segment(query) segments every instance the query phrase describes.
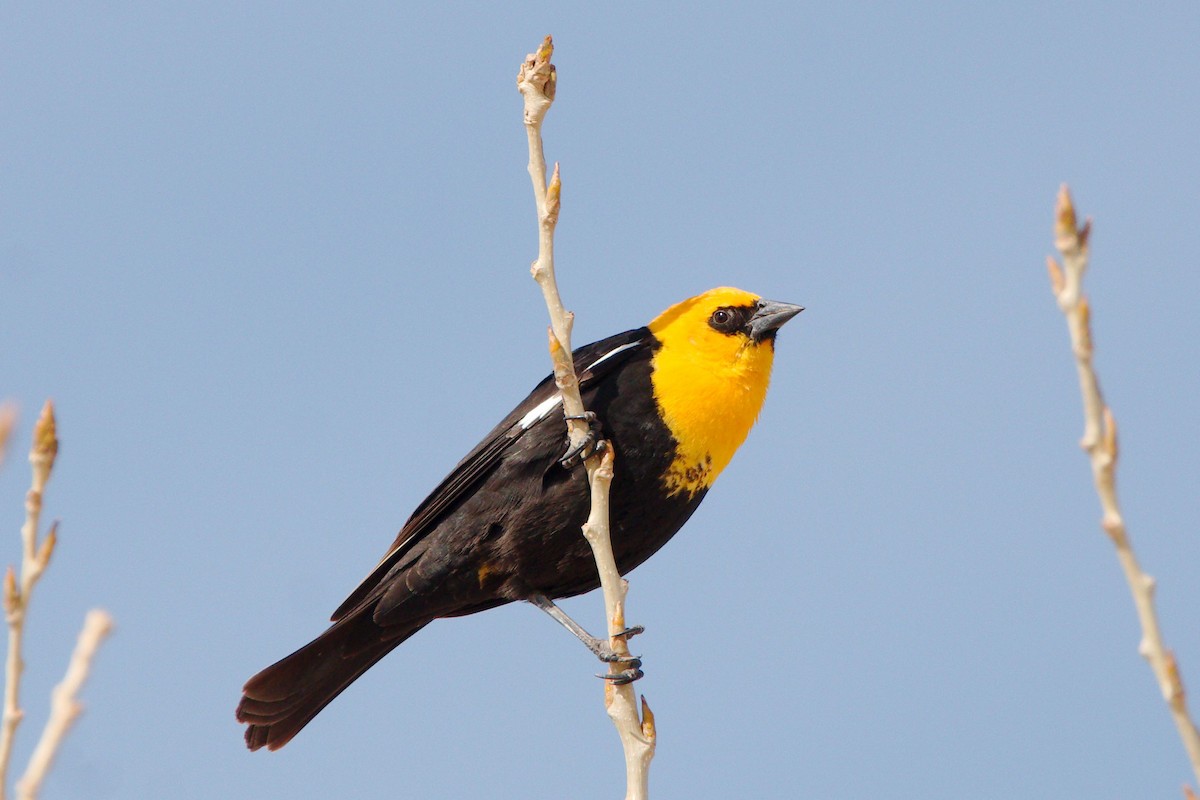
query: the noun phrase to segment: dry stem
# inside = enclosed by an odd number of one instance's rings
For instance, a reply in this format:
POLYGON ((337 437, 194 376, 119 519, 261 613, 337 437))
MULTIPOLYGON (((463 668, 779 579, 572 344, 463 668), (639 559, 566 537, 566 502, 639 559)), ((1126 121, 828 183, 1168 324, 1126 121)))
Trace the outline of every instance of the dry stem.
MULTIPOLYGON (((33 589, 49 564, 57 539, 57 523, 52 524, 46 536, 38 543, 38 535, 44 490, 51 474, 58 448, 53 404, 47 401, 34 428, 33 443, 29 457, 32 469, 31 487, 26 496, 26 518, 22 530, 22 561, 19 575, 10 565, 5 574, 3 596, 9 631, 3 718, 0 728, 0 800, 7 796, 7 780, 16 730, 23 716, 19 696, 20 685, 24 664, 22 654, 24 624, 33 589)), ((34 800, 71 725, 83 710, 76 697, 87 677, 96 650, 111 628, 112 622, 107 613, 93 609, 88 615, 64 679, 53 692, 50 717, 24 775, 16 787, 21 800, 34 800)), ((11 429, 12 411, 0 408, 0 448, 2 452, 11 429)))
POLYGON ((90 672, 92 662, 100 645, 112 630, 113 620, 107 612, 94 608, 87 614, 64 678, 53 690, 50 716, 24 774, 17 784, 18 800, 34 800, 52 765, 57 752, 70 728, 83 711, 83 705, 78 699, 78 695, 90 672))
POLYGON ((2 466, 7 454, 7 445, 13 428, 15 424, 16 414, 15 407, 9 403, 0 404, 0 466, 2 466))
MULTIPOLYGON (((562 396, 565 415, 578 417, 584 410, 571 356, 571 331, 574 315, 563 307, 557 286, 553 258, 553 237, 560 209, 561 182, 557 163, 550 182, 546 183, 546 169, 540 127, 556 93, 556 71, 550 60, 554 49, 551 37, 547 36, 536 53, 529 55, 521 66, 517 83, 526 103, 524 115, 529 145, 529 169, 537 206, 539 233, 539 254, 530 271, 542 290, 551 321, 550 348, 556 382, 562 396)), ((619 652, 628 653, 626 641, 619 633, 625 629, 624 602, 627 586, 616 568, 609 533, 609 490, 613 473, 613 454, 610 446, 602 457, 594 454, 584 462, 591 491, 591 510, 583 531, 592 548, 603 590, 611 646, 619 652)), ((627 800, 645 800, 648 796, 648 772, 656 742, 654 718, 642 697, 640 718, 637 701, 631 685, 605 685, 606 708, 619 734, 625 754, 627 773, 627 800)), ((568 432, 572 448, 579 445, 588 432, 586 421, 568 420, 568 432)), ((610 672, 620 672, 620 666, 610 663, 610 672)))
MULTIPOLYGON (((629 655, 625 637, 611 635, 626 629, 624 610, 628 582, 619 575, 612 549, 609 527, 609 490, 613 476, 613 454, 611 448, 604 451, 599 467, 591 472, 591 508, 589 516, 583 527, 583 532, 591 547, 599 571, 609 623, 610 645, 621 654, 629 655)), ((641 699, 641 716, 632 686, 628 684, 615 686, 607 682, 605 687, 606 709, 620 735, 625 754, 627 775, 627 800, 647 798, 649 766, 655 752, 656 734, 654 717, 643 695, 641 699)), ((617 672, 621 668, 615 663, 609 665, 610 672, 617 672)))
POLYGON ((33 442, 29 456, 32 469, 31 487, 26 496, 26 518, 22 530, 22 561, 19 580, 11 565, 5 575, 4 588, 4 604, 9 631, 3 718, 0 724, 0 800, 6 797, 7 777, 16 730, 23 716, 19 700, 20 683, 24 667, 22 652, 24 623, 32 591, 48 564, 56 541, 56 525, 52 527, 40 546, 37 541, 44 489, 51 473, 58 446, 52 402, 47 401, 34 428, 33 442))
POLYGON ((1185 747, 1196 777, 1200 782, 1200 736, 1188 713, 1184 689, 1173 653, 1165 647, 1154 607, 1154 579, 1142 571, 1135 556, 1118 503, 1115 485, 1115 470, 1118 456, 1117 427, 1111 410, 1104 401, 1093 365, 1093 343, 1090 324, 1090 306, 1082 290, 1082 279, 1088 265, 1088 239, 1090 219, 1080 228, 1066 184, 1060 188, 1056 206, 1056 247, 1062 255, 1062 267, 1050 256, 1047 261, 1053 293, 1067 321, 1079 378, 1084 412, 1084 433, 1080 443, 1090 459, 1095 486, 1102 510, 1101 526, 1115 545, 1118 558, 1130 588, 1142 631, 1139 651, 1149 662, 1185 747))

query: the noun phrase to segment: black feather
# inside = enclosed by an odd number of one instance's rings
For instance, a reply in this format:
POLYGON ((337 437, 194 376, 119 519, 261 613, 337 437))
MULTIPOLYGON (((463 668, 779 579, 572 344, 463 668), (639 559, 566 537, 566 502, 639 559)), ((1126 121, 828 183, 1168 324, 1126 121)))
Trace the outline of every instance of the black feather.
MULTIPOLYGON (((334 624, 316 640, 252 678, 245 686, 237 719, 250 724, 245 737, 250 749, 281 747, 355 679, 397 645, 435 618, 464 615, 528 597, 535 592, 554 598, 582 593, 599 586, 594 561, 580 530, 588 512, 589 494, 583 468, 569 471, 557 464, 568 444, 561 403, 525 426, 521 420, 558 391, 548 376, 469 453, 416 509, 382 560, 333 614, 334 624)), ((675 442, 660 416, 652 391, 651 361, 658 344, 648 329, 642 327, 581 348, 574 355, 586 407, 597 413, 604 436, 613 442, 617 456, 611 503, 612 540, 619 569, 626 573, 654 553, 684 524, 704 495, 666 494, 661 481, 674 457, 675 442)))

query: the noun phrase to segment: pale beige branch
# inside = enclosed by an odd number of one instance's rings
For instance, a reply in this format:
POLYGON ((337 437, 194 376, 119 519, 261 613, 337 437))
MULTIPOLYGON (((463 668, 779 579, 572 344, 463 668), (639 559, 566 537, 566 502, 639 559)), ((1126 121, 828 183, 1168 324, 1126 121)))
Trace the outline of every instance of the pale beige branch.
POLYGON ((89 675, 96 652, 113 627, 113 620, 105 610, 93 609, 87 614, 64 678, 52 691, 50 716, 28 764, 26 771, 16 785, 18 800, 35 800, 63 741, 73 724, 83 711, 83 705, 77 698, 89 675))
POLYGON ((3 717, 0 723, 0 800, 6 798, 8 773, 16 731, 23 716, 19 694, 24 664, 22 650, 25 619, 33 589, 48 565, 57 539, 57 526, 53 526, 39 545, 37 536, 40 524, 44 490, 51 473, 58 447, 53 404, 47 401, 34 428, 33 441, 29 456, 32 474, 31 486, 26 496, 26 519, 21 531, 22 545, 22 562, 19 576, 10 565, 4 578, 4 604, 8 626, 8 646, 3 717))
MULTIPOLYGON (((560 209, 561 181, 557 163, 548 185, 540 126, 555 97, 557 75, 551 60, 554 45, 548 35, 537 52, 528 56, 518 72, 518 87, 524 97, 525 121, 529 145, 529 169, 537 207, 540 252, 530 271, 542 290, 551 321, 550 348, 556 382, 562 396, 565 415, 578 417, 585 413, 571 357, 572 313, 566 310, 559 295, 554 268, 553 237, 560 209)), ((625 638, 624 603, 627 585, 617 570, 609 536, 608 503, 614 457, 610 446, 602 456, 594 454, 584 462, 591 491, 591 510, 583 531, 592 548, 604 594, 608 628, 612 649, 628 655, 625 638)), ((630 684, 615 686, 605 682, 606 709, 619 734, 625 754, 627 777, 627 800, 645 800, 648 796, 648 773, 656 742, 654 718, 642 697, 640 707, 630 684)), ((582 443, 588 432, 588 424, 582 420, 568 420, 568 431, 572 449, 582 443)), ((620 671, 620 666, 610 663, 610 672, 620 671)))
MULTIPOLYGON (((619 575, 612 549, 609 527, 609 491, 613 475, 613 453, 610 447, 603 452, 600 466, 591 473, 591 510, 582 532, 591 546, 599 571, 608 619, 611 647, 622 655, 630 655, 625 637, 611 635, 626 629, 624 609, 629 583, 619 575)), ((635 693, 630 683, 615 685, 606 681, 605 689, 606 709, 621 739, 626 761, 627 800, 648 798, 649 767, 655 751, 656 735, 654 717, 644 697, 641 698, 641 716, 635 693)), ((616 663, 609 663, 609 673, 620 672, 621 666, 616 663)))
POLYGON ((4 463, 7 453, 8 442, 15 424, 16 416, 16 410, 14 405, 6 402, 0 405, 0 467, 4 463))
POLYGON ((1142 571, 1133 550, 1116 495, 1115 472, 1118 456, 1117 427, 1113 413, 1104 401, 1094 367, 1089 302, 1082 289, 1082 279, 1088 264, 1088 242, 1090 219, 1079 228, 1068 188, 1062 185, 1056 204, 1055 244, 1062 257, 1062 265, 1050 256, 1047 261, 1052 290, 1067 322, 1079 379, 1084 413, 1084 431, 1080 444, 1089 457, 1095 486, 1102 510, 1101 526, 1113 542, 1133 598, 1142 633, 1139 651, 1148 661, 1185 747, 1196 778, 1200 782, 1200 736, 1188 713, 1185 692, 1174 655, 1164 644, 1154 605, 1155 580, 1142 571))

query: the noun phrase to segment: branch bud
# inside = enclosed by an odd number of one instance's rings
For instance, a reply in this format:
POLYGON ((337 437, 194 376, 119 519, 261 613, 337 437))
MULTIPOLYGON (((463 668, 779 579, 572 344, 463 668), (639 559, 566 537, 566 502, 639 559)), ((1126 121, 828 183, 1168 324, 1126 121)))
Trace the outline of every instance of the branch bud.
POLYGON ((553 52, 552 38, 547 35, 536 53, 527 55, 519 70, 517 81, 519 91, 526 97, 525 124, 539 127, 555 96, 557 76, 555 66, 549 62, 553 52))
MULTIPOLYGON (((611 616, 609 622, 610 630, 621 631, 627 628, 625 621, 624 608, 624 603, 617 603, 611 616)), ((616 650, 624 646, 627 650, 627 643, 624 637, 614 635, 609 640, 616 650)))
POLYGON ((58 449, 58 440, 56 434, 56 425, 52 400, 47 400, 35 426, 33 434, 33 443, 30 453, 30 461, 33 466, 36 481, 42 486, 49 477, 58 449))
POLYGON ((40 568, 44 570, 48 565, 57 542, 57 536, 58 522, 56 519, 52 524, 46 536, 40 546, 36 558, 40 568))
POLYGON ((609 445, 604 448, 600 465, 597 470, 595 477, 602 480, 611 481, 614 476, 614 462, 615 456, 614 451, 610 441, 609 445))
MULTIPOLYGON (((553 364, 553 373, 556 385, 560 391, 568 391, 577 390, 578 380, 573 370, 570 355, 566 352, 562 342, 554 332, 553 327, 549 327, 548 332, 550 353, 553 364)), ((570 421, 568 425, 568 431, 572 430, 571 426, 582 425, 579 421, 570 421)), ((569 330, 571 316, 569 311, 564 316, 569 330)))
POLYGON ((1052 256, 1047 256, 1046 263, 1053 292, 1056 298, 1062 293, 1065 285, 1065 278, 1062 269, 1057 262, 1052 256))
POLYGON ((563 349, 561 342, 555 334, 552 326, 547 326, 548 338, 548 343, 550 355, 556 362, 563 349))
POLYGON ((21 598, 13 566, 9 565, 5 574, 4 583, 4 596, 3 601, 6 614, 10 616, 20 607, 21 598))
POLYGON ((656 741, 656 734, 655 717, 648 704, 644 695, 640 696, 641 706, 641 711, 642 721, 641 726, 642 732, 646 739, 652 742, 656 741))
POLYGON ((549 74, 541 88, 549 100, 554 101, 556 90, 556 68, 550 62, 554 49, 552 36, 547 35, 535 55, 535 67, 548 66, 549 74))
POLYGON ((1060 187, 1056 200, 1055 215, 1055 239, 1057 248, 1064 252, 1072 249, 1077 245, 1078 233, 1076 214, 1068 186, 1064 183, 1060 187))
POLYGON ((14 405, 10 403, 4 403, 0 408, 0 464, 2 464, 6 453, 8 440, 15 425, 16 417, 16 409, 14 405))
POLYGON ((1167 700, 1174 704, 1184 704, 1186 696, 1177 662, 1172 650, 1166 650, 1164 660, 1167 700))
POLYGON ((559 165, 556 161, 549 185, 547 189, 544 223, 551 226, 555 225, 558 219, 561 205, 561 190, 562 186, 559 165))

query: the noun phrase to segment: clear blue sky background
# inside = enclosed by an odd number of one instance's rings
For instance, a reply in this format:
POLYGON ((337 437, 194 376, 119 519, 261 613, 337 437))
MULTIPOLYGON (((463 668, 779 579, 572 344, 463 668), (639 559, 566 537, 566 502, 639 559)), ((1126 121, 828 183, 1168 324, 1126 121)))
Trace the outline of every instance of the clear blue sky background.
MULTIPOLYGON (((62 519, 61 544, 30 617, 22 766, 87 607, 109 607, 120 625, 85 692, 88 707, 45 792, 49 798, 620 797, 622 766, 590 655, 533 608, 513 607, 431 626, 371 671, 281 753, 246 753, 232 711, 246 677, 314 636, 428 490, 547 371, 542 300, 526 273, 537 247, 516 68, 546 32, 556 35, 560 95, 546 126, 548 157, 562 162, 565 184, 558 264, 580 343, 642 324, 673 301, 727 283, 809 307, 780 337, 774 383, 758 427, 687 529, 634 576, 630 604, 661 736, 652 781, 656 798, 946 798, 1177 797, 1188 766, 1138 645, 1137 623, 1078 450, 1079 400, 1065 332, 1045 277, 1054 193, 1065 179, 1096 224, 1091 290, 1102 381, 1122 426, 1121 495, 1142 561, 1157 578, 1165 632, 1195 690, 1200 691, 1199 450, 1200 13, 1194 3, 1124 4, 636 4, 543 12, 490 5, 203 4, 6 4, 0 22, 0 393, 22 403, 19 450, 0 476, 4 560, 16 560, 29 426, 44 396, 57 400, 63 445, 46 512, 62 519)), ((568 609, 598 627, 599 598, 573 600, 568 609)))

